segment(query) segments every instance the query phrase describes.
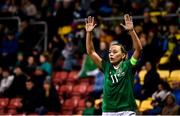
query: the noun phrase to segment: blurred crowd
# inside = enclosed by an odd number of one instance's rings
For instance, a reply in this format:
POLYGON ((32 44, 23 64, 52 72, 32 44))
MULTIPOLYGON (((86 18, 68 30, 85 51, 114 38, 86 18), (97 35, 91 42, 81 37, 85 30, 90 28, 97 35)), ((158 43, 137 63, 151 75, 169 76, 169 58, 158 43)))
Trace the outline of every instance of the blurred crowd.
MULTIPOLYGON (((8 17, 19 16, 21 23, 18 28, 10 21, 6 22, 0 21, 0 96, 11 98, 18 97, 22 98, 22 106, 19 112, 25 112, 29 113, 36 112, 43 114, 50 111, 59 112, 61 111, 61 105, 58 94, 56 90, 59 85, 55 85, 52 80, 54 72, 61 71, 65 71, 69 72, 75 70, 80 71, 76 78, 81 78, 91 76, 95 77, 94 91, 91 95, 95 96, 95 99, 101 99, 102 95, 103 79, 103 75, 85 54, 86 54, 85 45, 85 37, 84 22, 77 22, 74 20, 85 18, 90 15, 95 17, 97 25, 93 34, 93 38, 95 48, 99 55, 108 61, 108 48, 111 42, 117 42, 123 44, 128 52, 128 56, 130 57, 133 51, 131 38, 125 30, 119 25, 123 21, 117 20, 104 21, 103 17, 116 17, 123 16, 123 14, 128 13, 134 16, 141 16, 145 18, 134 19, 134 28, 138 35, 143 47, 142 55, 136 68, 137 70, 137 74, 135 77, 135 87, 134 91, 136 99, 144 100, 152 96, 154 109, 149 110, 142 112, 145 114, 172 114, 170 112, 175 110, 177 115, 180 111, 179 109, 180 101, 180 85, 178 82, 174 82, 173 86, 169 86, 168 82, 161 80, 156 70, 159 69, 172 71, 180 68, 180 2, 177 0, 0 0, 0 17, 8 17), (36 43, 40 39, 38 35, 38 28, 32 27, 30 22, 35 22, 38 21, 45 21, 48 26, 48 40, 47 51, 44 52, 43 50, 35 47, 36 43), (140 84, 138 73, 143 69, 147 70, 147 74, 145 76, 144 85, 140 84), (161 63, 162 57, 166 58, 166 63, 161 63), (167 14, 177 14, 174 16, 165 17, 167 14), (175 108, 170 111, 169 112, 170 108, 175 108)), ((94 110, 94 100, 87 99, 87 108, 84 112, 84 114, 93 114, 94 110)))

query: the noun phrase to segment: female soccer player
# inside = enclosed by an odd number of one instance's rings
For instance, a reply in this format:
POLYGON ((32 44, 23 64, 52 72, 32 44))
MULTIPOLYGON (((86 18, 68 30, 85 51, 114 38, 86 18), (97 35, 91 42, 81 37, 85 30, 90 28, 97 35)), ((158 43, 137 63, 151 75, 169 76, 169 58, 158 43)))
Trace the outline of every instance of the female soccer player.
POLYGON ((127 53, 123 46, 119 44, 111 44, 109 50, 109 59, 110 63, 102 59, 95 51, 94 46, 92 40, 92 32, 96 25, 94 19, 95 18, 90 16, 86 19, 85 23, 86 22, 85 28, 87 33, 86 34, 86 48, 87 52, 90 57, 94 62, 103 72, 105 76, 104 82, 103 95, 103 105, 102 107, 103 115, 111 115, 109 116, 118 115, 135 115, 136 104, 135 101, 133 94, 133 83, 134 77, 132 69, 136 64, 141 52, 142 48, 141 44, 137 35, 134 29, 133 28, 133 24, 132 17, 127 14, 125 16, 124 14, 125 25, 121 24, 129 33, 131 37, 133 42, 134 52, 130 60, 127 60, 126 57, 127 53))

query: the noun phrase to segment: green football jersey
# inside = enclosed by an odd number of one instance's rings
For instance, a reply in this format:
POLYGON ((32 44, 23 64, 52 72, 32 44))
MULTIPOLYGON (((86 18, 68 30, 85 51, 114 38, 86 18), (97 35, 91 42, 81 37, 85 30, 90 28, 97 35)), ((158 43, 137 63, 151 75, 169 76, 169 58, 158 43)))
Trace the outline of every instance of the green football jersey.
POLYGON ((102 108, 103 112, 110 112, 129 111, 134 111, 136 107, 135 99, 133 93, 134 74, 132 70, 133 68, 133 66, 130 60, 122 61, 118 68, 116 70, 111 63, 102 60, 102 70, 104 73, 105 77, 104 81, 103 96, 103 104, 102 108))

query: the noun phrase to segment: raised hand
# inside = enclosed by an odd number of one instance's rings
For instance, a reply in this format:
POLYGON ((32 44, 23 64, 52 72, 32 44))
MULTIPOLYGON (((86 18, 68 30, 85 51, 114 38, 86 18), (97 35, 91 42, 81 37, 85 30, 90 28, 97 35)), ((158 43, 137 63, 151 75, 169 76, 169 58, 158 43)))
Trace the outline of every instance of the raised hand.
POLYGON ((125 25, 121 23, 120 25, 124 27, 125 29, 129 31, 132 30, 133 30, 134 26, 133 25, 132 16, 129 16, 129 14, 126 14, 124 15, 125 25))
POLYGON ((87 32, 91 32, 95 27, 96 25, 94 19, 95 18, 90 16, 86 19, 85 20, 85 28, 87 32))

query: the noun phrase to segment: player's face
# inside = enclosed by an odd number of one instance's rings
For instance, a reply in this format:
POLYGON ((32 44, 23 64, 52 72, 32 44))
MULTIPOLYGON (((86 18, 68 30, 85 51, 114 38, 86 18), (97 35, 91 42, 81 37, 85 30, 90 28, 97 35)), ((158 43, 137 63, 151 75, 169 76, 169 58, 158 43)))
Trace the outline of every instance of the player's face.
POLYGON ((123 52, 122 54, 121 47, 122 46, 116 45, 111 45, 109 51, 109 59, 110 63, 112 63, 114 65, 119 64, 120 60, 121 61, 125 54, 123 52))

